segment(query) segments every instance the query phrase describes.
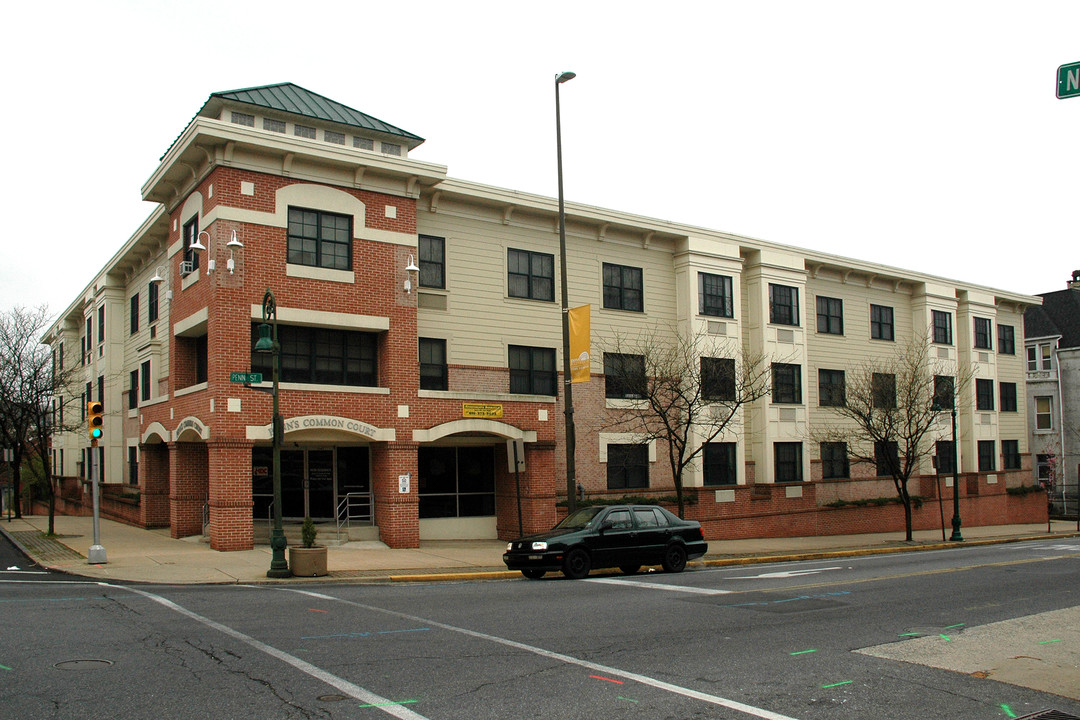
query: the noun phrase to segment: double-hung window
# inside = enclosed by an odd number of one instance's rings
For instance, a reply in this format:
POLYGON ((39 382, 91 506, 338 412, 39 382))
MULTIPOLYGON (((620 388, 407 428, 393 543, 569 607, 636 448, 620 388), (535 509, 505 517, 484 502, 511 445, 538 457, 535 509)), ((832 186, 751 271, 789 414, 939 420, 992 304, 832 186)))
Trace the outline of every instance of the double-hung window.
POLYGON ((429 390, 448 390, 448 371, 445 339, 419 338, 420 389, 429 390))
POLYGON ((1019 449, 1019 441, 1015 440, 1001 440, 1002 448, 1003 469, 1008 470, 1017 470, 1021 468, 1021 459, 1019 449))
POLYGON ((891 341, 895 341, 895 335, 893 311, 893 307, 876 305, 871 304, 870 309, 871 333, 871 339, 891 341))
POLYGON ((130 386, 128 396, 128 409, 134 409, 138 407, 139 397, 139 370, 132 370, 130 373, 130 386))
POLYGON ((736 443, 728 442, 706 442, 703 447, 703 486, 724 486, 737 484, 736 451, 736 443))
POLYGON ((818 296, 817 301, 817 333, 824 334, 843 335, 843 303, 841 299, 818 296))
POLYGON ((1017 391, 1016 383, 999 382, 999 388, 1000 410, 1003 412, 1018 412, 1017 391))
POLYGON ((705 400, 732 401, 736 400, 735 360, 728 358, 719 358, 701 357, 700 362, 701 394, 705 400))
POLYGON ((819 405, 835 407, 842 406, 846 403, 845 370, 819 369, 819 380, 818 385, 819 405))
POLYGON ((699 313, 704 315, 730 318, 734 317, 733 304, 733 283, 731 277, 722 275, 698 272, 699 313))
POLYGON ((952 345, 952 315, 948 312, 933 310, 932 315, 933 342, 937 344, 952 345))
POLYGON ((309 209, 290 207, 288 211, 288 238, 287 262, 293 264, 340 270, 352 270, 352 217, 309 209))
POLYGON ((996 442, 993 440, 979 440, 977 444, 978 462, 978 468, 980 472, 990 472, 996 470, 996 442))
POLYGON ((951 376, 944 376, 936 375, 934 378, 934 403, 939 410, 951 410, 954 406, 954 378, 951 376))
POLYGON ((998 354, 1015 355, 1015 334, 1014 327, 1010 325, 1004 325, 998 324, 998 354))
POLYGON ((183 244, 183 260, 190 263, 191 271, 199 269, 199 256, 196 250, 191 247, 198 239, 199 235, 199 226, 198 217, 197 215, 183 226, 182 238, 183 244))
POLYGON ((772 403, 797 404, 802 403, 801 392, 801 366, 793 364, 772 363, 772 403))
POLYGON ((896 377, 893 373, 872 373, 871 380, 872 401, 873 407, 886 410, 892 410, 896 408, 897 404, 896 377))
MULTIPOLYGON (((378 334, 368 332, 282 325, 277 329, 280 346, 280 375, 282 382, 375 387, 378 382, 378 334)), ((253 351, 251 355, 252 372, 272 373, 272 354, 253 351)), ((252 346, 258 338, 258 324, 252 323, 252 346)))
POLYGON ((900 472, 899 456, 898 451, 898 443, 891 441, 879 441, 874 444, 876 476, 881 477, 893 476, 900 472))
POLYGON ((446 288, 445 275, 445 238, 427 235, 420 235, 418 244, 419 276, 419 286, 424 287, 442 289, 446 288))
POLYGON ((779 483, 792 482, 799 482, 803 481, 802 466, 802 442, 775 442, 774 447, 774 468, 775 482, 779 483))
POLYGON ((937 441, 935 445, 937 464, 937 472, 943 474, 952 474, 955 469, 955 447, 953 441, 937 441))
POLYGON ((845 442, 821 442, 820 446, 821 466, 823 479, 849 478, 849 462, 847 452, 847 446, 845 442))
POLYGON ((141 373, 139 385, 142 401, 149 401, 151 398, 151 363, 149 359, 141 363, 140 369, 141 373))
POLYGON ((148 323, 156 322, 158 318, 158 302, 159 296, 158 283, 154 282, 150 282, 148 286, 148 300, 147 304, 148 318, 148 323))
POLYGON ((976 409, 979 411, 994 411, 994 383, 992 379, 976 379, 976 409))
POLYGON ((514 249, 509 249, 507 253, 508 293, 510 297, 550 301, 554 300, 554 255, 550 254, 514 249))
POLYGON ((984 318, 974 317, 974 347, 977 349, 984 349, 988 350, 992 349, 991 324, 991 320, 984 318))
POLYGON ((510 379, 509 393, 553 396, 557 394, 556 389, 555 349, 512 345, 508 347, 510 379))
POLYGON ((609 490, 636 489, 649 488, 649 474, 648 445, 642 444, 608 444, 607 449, 607 485, 609 490))
POLYGON ((139 315, 140 309, 139 296, 138 292, 130 297, 130 334, 134 334, 138 332, 139 328, 139 315))
POLYGON ((646 383, 644 355, 615 353, 604 353, 603 357, 605 380, 605 397, 611 399, 639 399, 644 397, 647 391, 646 383))
POLYGON ((798 288, 789 286, 774 284, 769 284, 770 323, 795 326, 799 326, 800 322, 799 315, 799 293, 798 288))
POLYGON ((641 268, 612 264, 604 262, 602 266, 603 286, 603 308, 643 312, 643 272, 641 268))
POLYGON ((1053 421, 1052 396, 1035 396, 1035 402, 1036 424, 1036 430, 1053 430, 1053 421))

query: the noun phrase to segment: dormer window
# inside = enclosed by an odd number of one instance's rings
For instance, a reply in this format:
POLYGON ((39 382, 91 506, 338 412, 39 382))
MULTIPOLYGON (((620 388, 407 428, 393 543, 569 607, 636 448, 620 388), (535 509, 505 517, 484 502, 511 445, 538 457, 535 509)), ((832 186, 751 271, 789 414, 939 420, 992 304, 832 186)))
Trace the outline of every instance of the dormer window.
POLYGON ((286 123, 280 120, 269 118, 263 118, 263 129, 269 131, 285 134, 286 130, 286 123))
POLYGON ((353 147, 370 151, 374 149, 373 140, 368 138, 353 136, 353 147))
POLYGON ((397 144, 382 142, 381 145, 381 149, 384 154, 399 156, 401 155, 401 145, 397 144))
POLYGON ((254 115, 236 112, 231 112, 231 122, 233 123, 251 127, 255 127, 255 119, 254 115))
POLYGON ((316 128, 298 124, 294 124, 294 135, 300 137, 311 139, 316 139, 316 128))

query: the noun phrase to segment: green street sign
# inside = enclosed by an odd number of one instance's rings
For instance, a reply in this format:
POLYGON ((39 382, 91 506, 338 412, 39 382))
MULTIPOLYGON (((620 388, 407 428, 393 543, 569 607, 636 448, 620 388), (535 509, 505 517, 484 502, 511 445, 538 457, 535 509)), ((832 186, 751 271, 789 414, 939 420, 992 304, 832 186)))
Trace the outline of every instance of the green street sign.
POLYGON ((232 372, 230 375, 230 382, 248 384, 257 384, 263 382, 263 378, 262 373, 232 372))
POLYGON ((1061 99, 1080 96, 1080 62, 1076 62, 1060 66, 1057 72, 1057 81, 1056 96, 1061 99))

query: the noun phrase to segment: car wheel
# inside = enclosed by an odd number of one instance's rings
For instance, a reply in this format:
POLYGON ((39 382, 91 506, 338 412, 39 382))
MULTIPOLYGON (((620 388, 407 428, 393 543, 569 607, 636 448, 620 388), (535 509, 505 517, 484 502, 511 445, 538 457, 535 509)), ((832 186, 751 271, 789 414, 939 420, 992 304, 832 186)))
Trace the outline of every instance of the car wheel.
POLYGON ((536 569, 524 569, 520 571, 526 578, 535 580, 540 579, 545 575, 546 570, 536 569))
POLYGON ((662 562, 662 566, 665 571, 671 573, 677 573, 682 571, 685 567, 687 559, 687 555, 685 550, 681 545, 673 544, 667 547, 664 554, 662 562))
POLYGON ((591 568, 591 560, 588 553, 584 549, 576 548, 567 553, 563 565, 563 573, 567 578, 574 579, 582 579, 588 576, 591 568))
POLYGON ((638 572, 641 566, 639 565, 624 565, 619 568, 621 572, 628 575, 632 575, 638 572))

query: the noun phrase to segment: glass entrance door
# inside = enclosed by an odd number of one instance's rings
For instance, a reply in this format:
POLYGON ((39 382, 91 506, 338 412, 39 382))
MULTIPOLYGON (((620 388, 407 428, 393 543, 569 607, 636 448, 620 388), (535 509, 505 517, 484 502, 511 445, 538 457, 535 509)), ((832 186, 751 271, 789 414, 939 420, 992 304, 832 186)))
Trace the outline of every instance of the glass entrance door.
POLYGON ((308 502, 307 515, 315 519, 331 519, 335 516, 334 487, 334 450, 309 450, 307 454, 307 498, 308 502))
MULTIPOLYGON (((297 521, 309 516, 316 520, 332 520, 335 516, 335 488, 336 474, 335 449, 283 449, 281 456, 282 517, 290 521, 297 521)), ((272 471, 272 448, 260 446, 252 449, 252 471, 253 517, 262 520, 268 518, 271 512, 273 494, 272 471)))

